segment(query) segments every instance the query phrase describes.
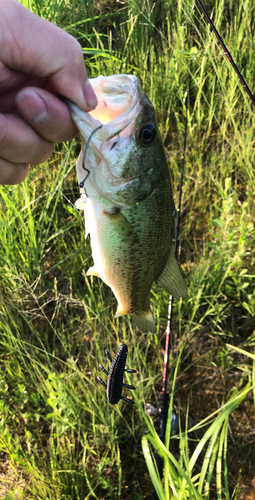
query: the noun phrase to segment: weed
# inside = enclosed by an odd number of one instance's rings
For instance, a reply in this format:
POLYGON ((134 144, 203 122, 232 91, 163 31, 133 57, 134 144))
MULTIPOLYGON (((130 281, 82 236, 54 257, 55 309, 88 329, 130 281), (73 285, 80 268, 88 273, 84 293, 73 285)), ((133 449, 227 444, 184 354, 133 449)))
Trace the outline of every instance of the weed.
MULTIPOLYGON (((171 359, 169 382, 176 376, 174 401, 179 411, 181 426, 180 438, 171 439, 171 448, 159 442, 154 427, 141 409, 148 400, 156 406, 161 384, 168 296, 156 284, 152 292, 153 313, 157 320, 157 335, 145 338, 134 329, 128 318, 114 320, 115 300, 110 290, 98 278, 87 278, 85 271, 91 266, 91 250, 84 238, 83 220, 73 205, 79 193, 74 167, 78 151, 77 140, 57 147, 48 163, 31 167, 28 179, 18 186, 1 186, 0 263, 0 425, 1 481, 6 480, 5 498, 25 498, 29 500, 139 499, 151 497, 151 482, 143 456, 144 451, 152 478, 162 498, 222 498, 237 498, 242 477, 250 474, 247 457, 254 463, 254 362, 253 353, 255 337, 254 246, 254 113, 249 101, 211 32, 191 0, 99 2, 88 0, 24 0, 25 5, 36 13, 60 26, 78 39, 83 48, 89 77, 101 74, 134 73, 140 78, 142 86, 155 106, 170 165, 176 201, 181 165, 185 116, 185 102, 191 77, 185 186, 183 193, 180 261, 189 287, 189 296, 174 305, 173 337, 175 341, 171 359), (120 404, 110 409, 96 379, 99 363, 104 363, 104 349, 114 352, 121 342, 128 343, 130 366, 138 371, 135 383, 137 405, 133 408, 120 404), (149 443, 159 448, 165 461, 165 484, 161 485, 154 467, 149 443)), ((207 7, 241 71, 252 88, 255 72, 254 8, 252 1, 208 0, 207 7)))

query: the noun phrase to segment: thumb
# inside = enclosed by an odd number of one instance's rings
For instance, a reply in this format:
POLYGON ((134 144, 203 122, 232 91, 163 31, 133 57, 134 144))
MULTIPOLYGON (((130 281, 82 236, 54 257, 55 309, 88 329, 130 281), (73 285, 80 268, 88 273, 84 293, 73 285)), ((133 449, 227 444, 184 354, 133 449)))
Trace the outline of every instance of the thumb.
POLYGON ((66 97, 72 101, 85 111, 93 109, 97 104, 96 96, 88 79, 84 63, 82 48, 76 40, 62 29, 32 13, 22 5, 15 0, 0 0, 0 44, 1 50, 0 61, 10 68, 20 72, 38 77, 47 78, 53 88, 57 93, 66 97))

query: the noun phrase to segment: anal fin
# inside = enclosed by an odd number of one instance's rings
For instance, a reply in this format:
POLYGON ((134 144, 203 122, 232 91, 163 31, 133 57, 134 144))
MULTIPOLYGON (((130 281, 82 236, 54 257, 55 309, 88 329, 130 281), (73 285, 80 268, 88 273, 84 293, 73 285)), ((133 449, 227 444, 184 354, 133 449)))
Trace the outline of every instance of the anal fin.
POLYGON ((149 333, 149 332, 153 333, 155 328, 155 324, 151 310, 150 309, 141 314, 133 313, 132 316, 133 319, 138 328, 144 333, 149 333))
POLYGON ((174 254, 174 249, 172 248, 167 262, 165 268, 157 279, 157 282, 160 283, 163 288, 171 295, 176 299, 178 299, 187 295, 187 286, 182 275, 178 264, 174 254))
MULTIPOLYGON (((129 313, 131 314, 133 320, 137 327, 144 333, 154 332, 155 326, 154 318, 150 309, 146 310, 148 311, 144 311, 137 313, 129 313)), ((116 313, 114 317, 115 319, 119 317, 124 315, 129 314, 128 312, 126 312, 122 306, 118 305, 118 307, 116 313)))

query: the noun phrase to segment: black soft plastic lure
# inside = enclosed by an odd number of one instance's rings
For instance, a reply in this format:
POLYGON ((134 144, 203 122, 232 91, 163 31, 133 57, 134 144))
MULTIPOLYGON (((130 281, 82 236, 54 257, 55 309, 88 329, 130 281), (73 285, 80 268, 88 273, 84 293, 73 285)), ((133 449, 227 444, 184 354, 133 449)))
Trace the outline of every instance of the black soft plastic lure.
POLYGON ((127 344, 122 344, 120 347, 113 360, 107 350, 105 350, 105 354, 110 361, 111 362, 111 366, 108 372, 101 364, 99 365, 101 369, 108 377, 107 384, 100 378, 102 377, 96 377, 99 381, 107 390, 107 398, 110 404, 117 404, 121 399, 131 404, 135 402, 131 400, 122 396, 122 386, 133 390, 136 388, 131 385, 123 383, 123 377, 125 371, 129 373, 136 373, 136 370, 130 369, 126 369, 125 366, 128 350, 127 344))

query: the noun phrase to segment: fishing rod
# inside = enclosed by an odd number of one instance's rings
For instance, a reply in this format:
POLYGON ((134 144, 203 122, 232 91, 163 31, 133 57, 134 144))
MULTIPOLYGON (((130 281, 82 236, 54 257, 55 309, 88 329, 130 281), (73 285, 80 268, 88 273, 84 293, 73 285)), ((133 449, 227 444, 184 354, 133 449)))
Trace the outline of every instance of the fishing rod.
POLYGON ((204 14, 208 22, 211 27, 224 51, 224 54, 227 58, 232 66, 238 77, 253 104, 255 107, 255 98, 242 75, 239 70, 234 61, 231 55, 219 34, 210 17, 203 4, 201 0, 196 0, 200 8, 204 14))
MULTIPOLYGON (((165 357, 164 358, 163 386, 160 395, 158 409, 160 417, 160 431, 159 436, 162 441, 165 439, 165 435, 169 402, 169 395, 167 392, 167 380, 169 368, 168 369, 170 349, 172 348, 171 324, 172 316, 173 297, 170 295, 168 313, 168 318, 166 332, 165 357)), ((233 68, 246 92, 254 105, 255 105, 255 98, 245 80, 239 70, 225 44, 219 34, 201 0, 196 0, 199 6, 206 18, 212 30, 215 34, 226 56, 233 68)), ((174 252, 176 257, 177 250, 179 225, 182 193, 182 188, 184 173, 185 158, 187 134, 188 99, 187 96, 186 105, 186 117, 184 137, 184 141, 182 162, 178 205, 175 237, 174 252)), ((155 452, 155 458, 160 477, 162 479, 163 471, 163 459, 155 452)), ((152 495, 151 500, 158 500, 158 496, 154 488, 152 495)), ((171 423, 171 432, 172 430, 172 426, 177 423, 172 418, 171 423)))
MULTIPOLYGON (((169 354, 173 347, 173 343, 171 327, 172 317, 173 297, 171 294, 169 300, 165 348, 164 362, 163 377, 162 390, 159 396, 158 412, 160 419, 160 426, 159 437, 164 443, 166 430, 168 409, 169 405, 169 395, 167 392, 167 383, 169 368, 169 354)), ((185 161, 187 138, 188 116, 188 111, 190 88, 190 77, 189 79, 189 87, 186 99, 186 111, 185 126, 183 146, 183 150, 179 188, 179 195, 177 211, 175 235, 174 250, 175 258, 177 255, 178 241, 182 195, 182 190, 184 175, 185 161)), ((179 429, 178 416, 173 408, 172 412, 171 423, 171 435, 177 434, 179 429)), ((157 452, 155 452, 155 458, 160 478, 162 478, 163 472, 163 460, 157 452)), ((153 489, 151 500, 158 500, 158 496, 155 489, 153 489)))

